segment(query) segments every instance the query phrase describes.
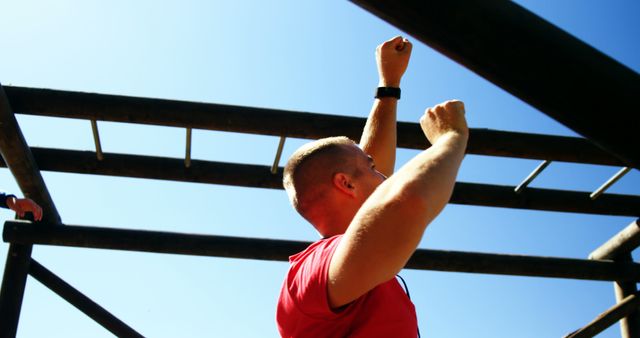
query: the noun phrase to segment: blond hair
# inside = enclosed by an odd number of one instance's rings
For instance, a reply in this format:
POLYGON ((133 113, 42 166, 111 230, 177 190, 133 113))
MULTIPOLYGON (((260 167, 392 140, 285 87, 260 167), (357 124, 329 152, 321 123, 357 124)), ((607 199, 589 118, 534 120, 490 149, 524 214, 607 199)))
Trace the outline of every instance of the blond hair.
POLYGON ((355 141, 343 136, 325 138, 305 144, 295 151, 286 164, 283 175, 283 184, 292 205, 300 214, 314 224, 315 210, 322 207, 322 200, 325 196, 327 187, 331 184, 332 176, 338 172, 344 172, 352 174, 356 169, 354 163, 354 158, 345 146, 355 145, 355 141))

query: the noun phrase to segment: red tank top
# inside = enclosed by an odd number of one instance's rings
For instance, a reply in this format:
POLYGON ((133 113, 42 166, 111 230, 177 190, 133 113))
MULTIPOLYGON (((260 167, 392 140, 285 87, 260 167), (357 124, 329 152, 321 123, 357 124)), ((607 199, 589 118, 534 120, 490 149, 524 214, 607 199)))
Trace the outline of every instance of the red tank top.
POLYGON ((327 294, 327 284, 329 264, 332 256, 342 237, 340 235, 315 242, 303 251, 290 257, 290 268, 282 287, 276 311, 276 319, 280 335, 285 338, 354 337, 371 338, 380 337, 417 338, 417 322, 415 308, 398 282, 395 278, 377 286, 338 312, 333 311, 329 306, 327 294))

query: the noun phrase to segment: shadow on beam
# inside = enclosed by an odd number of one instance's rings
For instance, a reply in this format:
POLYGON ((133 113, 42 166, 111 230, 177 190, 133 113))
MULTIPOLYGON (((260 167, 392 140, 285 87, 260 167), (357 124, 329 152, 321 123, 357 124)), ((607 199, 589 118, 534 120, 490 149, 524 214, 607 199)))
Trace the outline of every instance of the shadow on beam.
MULTIPOLYGON (((360 136, 366 120, 363 118, 259 108, 134 97, 18 87, 4 87, 15 112, 23 114, 145 124, 235 132, 312 139, 341 135, 357 140, 360 136)), ((500 131, 471 128, 467 151, 471 154, 511 157, 622 166, 622 162, 594 145, 588 140, 580 138, 500 131)), ((398 146, 403 148, 422 149, 430 146, 417 123, 398 122, 398 146)))
MULTIPOLYGON (((177 159, 146 156, 105 153, 102 161, 97 160, 94 152, 52 149, 31 148, 41 169, 51 171, 155 179, 261 188, 282 189, 282 167, 274 176, 269 166, 238 164, 192 160, 189 168, 184 167, 184 159, 177 159)), ((451 202, 457 204, 568 212, 611 215, 636 216, 640 215, 640 197, 636 196, 605 194, 595 200, 589 199, 589 193, 543 189, 528 188, 519 194, 514 192, 513 187, 470 183, 456 183, 451 202)))
POLYGON ((144 337, 133 329, 103 308, 37 262, 32 258, 29 269, 29 274, 37 280, 91 318, 118 337, 144 337))
MULTIPOLYGON (((289 256, 306 248, 311 243, 296 241, 246 238, 206 235, 78 226, 60 226, 44 227, 27 222, 15 221, 6 221, 3 232, 3 239, 7 242, 23 244, 36 244, 149 252, 219 257, 282 261, 288 261, 289 256)), ((420 249, 416 251, 405 268, 412 269, 492 274, 611 281, 615 280, 640 281, 640 264, 558 258, 429 250, 420 249)))

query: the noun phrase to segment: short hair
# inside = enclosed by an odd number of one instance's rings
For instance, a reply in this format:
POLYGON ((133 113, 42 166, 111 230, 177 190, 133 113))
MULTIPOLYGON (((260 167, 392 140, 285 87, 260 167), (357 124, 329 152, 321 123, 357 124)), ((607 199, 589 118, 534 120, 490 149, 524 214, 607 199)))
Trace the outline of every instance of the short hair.
POLYGON ((354 174, 357 169, 354 163, 355 159, 345 146, 355 145, 355 141, 343 136, 320 139, 316 141, 305 144, 295 151, 286 164, 283 175, 283 184, 292 205, 302 216, 313 224, 313 210, 320 206, 322 200, 325 196, 327 184, 331 184, 333 175, 338 172, 354 174))

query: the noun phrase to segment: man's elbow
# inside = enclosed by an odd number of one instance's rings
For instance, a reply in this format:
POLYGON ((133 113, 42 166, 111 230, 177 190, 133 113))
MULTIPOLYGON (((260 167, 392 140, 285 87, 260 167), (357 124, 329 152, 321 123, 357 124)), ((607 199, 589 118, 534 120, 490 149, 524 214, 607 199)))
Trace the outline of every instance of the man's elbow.
POLYGON ((404 189, 396 198, 396 206, 401 216, 405 220, 404 224, 411 224, 416 227, 424 229, 443 209, 451 198, 451 190, 445 191, 431 191, 428 189, 414 187, 409 189, 404 189))

